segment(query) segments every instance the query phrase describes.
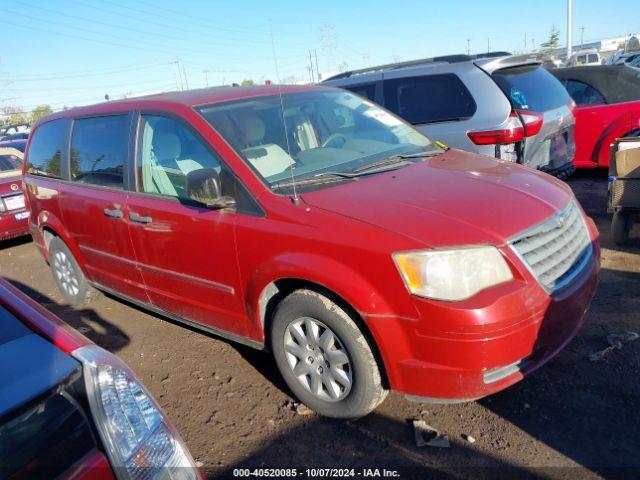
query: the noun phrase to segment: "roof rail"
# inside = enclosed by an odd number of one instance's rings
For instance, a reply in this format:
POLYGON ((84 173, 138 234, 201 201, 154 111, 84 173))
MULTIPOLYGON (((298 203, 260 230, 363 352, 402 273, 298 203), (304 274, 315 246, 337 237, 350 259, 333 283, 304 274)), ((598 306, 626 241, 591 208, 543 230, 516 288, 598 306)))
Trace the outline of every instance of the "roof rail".
POLYGON ((481 58, 491 58, 512 55, 508 52, 498 51, 472 55, 458 54, 447 55, 401 62, 392 63, 339 73, 323 80, 324 81, 348 78, 355 75, 359 75, 376 72, 425 65, 436 63, 456 63, 470 61, 481 58))

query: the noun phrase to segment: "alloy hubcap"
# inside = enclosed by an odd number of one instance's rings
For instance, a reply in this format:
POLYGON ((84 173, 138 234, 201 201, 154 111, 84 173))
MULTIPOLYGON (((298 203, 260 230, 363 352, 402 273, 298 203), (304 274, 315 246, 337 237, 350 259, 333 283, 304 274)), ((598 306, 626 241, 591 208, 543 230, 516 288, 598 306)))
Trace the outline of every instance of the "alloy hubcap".
POLYGON ((68 256, 63 252, 60 251, 55 253, 53 260, 53 270, 57 280, 64 291, 66 293, 71 296, 76 296, 79 291, 79 282, 68 256))
POLYGON ((345 398, 350 392, 352 385, 352 369, 349 357, 345 348, 333 331, 320 321, 306 317, 291 322, 285 331, 284 344, 286 359, 292 371, 301 384, 316 397, 325 401, 336 402, 345 398))

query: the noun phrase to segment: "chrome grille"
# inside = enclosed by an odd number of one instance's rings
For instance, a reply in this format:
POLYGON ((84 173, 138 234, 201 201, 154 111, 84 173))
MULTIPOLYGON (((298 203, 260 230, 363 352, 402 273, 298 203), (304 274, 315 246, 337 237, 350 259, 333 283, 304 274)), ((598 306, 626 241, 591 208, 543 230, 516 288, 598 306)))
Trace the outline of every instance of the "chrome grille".
POLYGON ((513 249, 548 293, 555 291, 571 282, 583 269, 591 255, 592 251, 590 239, 585 221, 576 203, 572 200, 565 209, 557 213, 551 218, 519 235, 509 242, 513 249))

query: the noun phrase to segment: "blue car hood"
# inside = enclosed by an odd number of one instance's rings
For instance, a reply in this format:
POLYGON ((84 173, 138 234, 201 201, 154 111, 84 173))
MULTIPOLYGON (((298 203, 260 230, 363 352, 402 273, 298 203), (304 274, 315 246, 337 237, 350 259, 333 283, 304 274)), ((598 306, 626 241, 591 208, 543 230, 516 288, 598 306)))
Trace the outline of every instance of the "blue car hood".
POLYGON ((50 390, 81 369, 80 363, 29 329, 6 309, 0 306, 0 417, 18 408, 38 396, 50 390))

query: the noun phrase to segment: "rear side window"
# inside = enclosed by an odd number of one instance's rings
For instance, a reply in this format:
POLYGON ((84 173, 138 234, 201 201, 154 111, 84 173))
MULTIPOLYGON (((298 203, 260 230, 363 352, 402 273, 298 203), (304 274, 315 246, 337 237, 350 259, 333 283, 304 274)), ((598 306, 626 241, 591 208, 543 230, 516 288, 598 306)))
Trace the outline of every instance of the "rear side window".
POLYGON ((57 178, 61 178, 61 166, 67 146, 68 126, 68 120, 64 119, 50 121, 40 126, 33 135, 29 149, 27 164, 27 172, 31 174, 57 178))
POLYGON ((492 77, 501 89, 509 99, 514 108, 538 112, 542 112, 559 108, 570 101, 568 93, 559 81, 550 73, 540 66, 536 65, 529 65, 499 70, 493 73, 492 77))
POLYGON ((80 119, 74 120, 70 154, 70 163, 71 179, 77 182, 113 188, 123 188, 123 172, 128 150, 129 132, 129 115, 115 115, 80 119))
POLYGON ((415 124, 462 120, 470 117, 476 112, 476 105, 469 91, 457 75, 453 74, 441 74, 417 77, 393 79, 384 81, 384 89, 385 107, 411 123, 415 124))

